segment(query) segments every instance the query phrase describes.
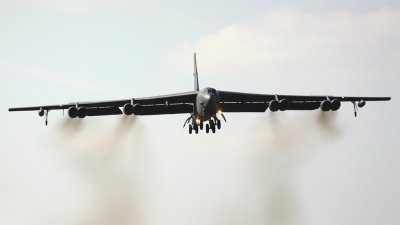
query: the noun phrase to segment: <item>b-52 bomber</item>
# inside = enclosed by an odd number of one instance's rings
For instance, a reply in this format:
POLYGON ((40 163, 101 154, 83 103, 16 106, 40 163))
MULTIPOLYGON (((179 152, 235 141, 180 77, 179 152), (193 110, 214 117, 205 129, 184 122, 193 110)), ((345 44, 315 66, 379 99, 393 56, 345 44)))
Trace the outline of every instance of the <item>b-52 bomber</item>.
POLYGON ((196 134, 205 127, 206 133, 213 132, 221 128, 221 116, 226 123, 226 119, 223 113, 234 112, 264 112, 268 109, 273 112, 291 110, 313 110, 320 109, 325 112, 330 111, 337 111, 340 107, 342 102, 349 102, 353 103, 355 116, 357 116, 358 107, 364 107, 367 101, 388 101, 392 97, 355 97, 333 96, 311 96, 293 95, 261 94, 234 92, 217 90, 208 86, 200 91, 199 87, 196 57, 194 53, 194 91, 181 93, 149 97, 93 102, 80 102, 65 104, 37 106, 31 107, 9 108, 9 111, 38 111, 39 116, 44 117, 46 126, 48 119, 48 114, 50 110, 67 110, 67 113, 70 118, 85 118, 86 116, 125 115, 132 115, 140 116, 148 115, 181 114, 188 113, 191 115, 186 120, 183 127, 189 124, 189 133, 195 132, 196 134))

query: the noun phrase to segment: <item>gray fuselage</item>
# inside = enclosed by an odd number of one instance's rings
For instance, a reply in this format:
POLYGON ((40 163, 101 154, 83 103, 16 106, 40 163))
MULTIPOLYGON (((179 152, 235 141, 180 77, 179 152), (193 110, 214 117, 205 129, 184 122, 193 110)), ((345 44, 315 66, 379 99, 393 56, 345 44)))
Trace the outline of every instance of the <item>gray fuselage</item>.
POLYGON ((215 89, 208 87, 203 89, 197 94, 196 101, 196 108, 195 113, 197 114, 197 118, 198 118, 204 121, 210 119, 210 118, 215 116, 219 109, 219 95, 218 93, 215 89))

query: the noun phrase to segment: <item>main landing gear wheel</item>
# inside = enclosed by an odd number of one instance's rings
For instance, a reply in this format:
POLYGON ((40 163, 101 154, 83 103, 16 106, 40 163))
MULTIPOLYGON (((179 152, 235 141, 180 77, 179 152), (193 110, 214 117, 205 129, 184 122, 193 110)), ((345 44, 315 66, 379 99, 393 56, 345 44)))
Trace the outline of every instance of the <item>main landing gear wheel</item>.
POLYGON ((210 120, 210 129, 211 129, 214 134, 215 132, 215 124, 213 120, 210 120))
POLYGON ((198 134, 199 128, 199 127, 196 123, 193 128, 194 129, 196 134, 198 134))
POLYGON ((217 120, 217 128, 220 129, 221 127, 221 121, 219 120, 217 120))
POLYGON ((192 134, 192 129, 193 129, 191 124, 190 126, 189 124, 189 134, 192 134))
POLYGON ((203 121, 200 121, 200 130, 203 130, 203 121))
POLYGON ((214 121, 212 120, 209 121, 210 127, 212 130, 212 127, 216 126, 215 125, 214 121))
POLYGON ((207 125, 206 123, 206 133, 209 133, 210 128, 208 123, 207 125))

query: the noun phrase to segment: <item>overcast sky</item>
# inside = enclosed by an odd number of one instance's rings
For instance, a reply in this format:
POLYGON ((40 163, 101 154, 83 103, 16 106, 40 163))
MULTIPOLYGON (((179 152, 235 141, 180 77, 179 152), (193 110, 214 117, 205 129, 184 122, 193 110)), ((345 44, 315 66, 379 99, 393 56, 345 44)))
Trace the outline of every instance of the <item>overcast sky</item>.
POLYGON ((240 1, 150 1, 100 0, 18 0, 0 2, 0 92, 1 100, 0 121, 2 125, 0 144, 0 224, 7 224, 277 224, 398 224, 400 220, 400 141, 399 137, 400 57, 400 1, 394 1, 240 1), (368 102, 355 119, 352 103, 343 103, 339 111, 325 114, 320 111, 241 114, 226 113, 227 122, 214 134, 190 134, 182 126, 189 114, 140 117, 112 116, 71 120, 60 111, 50 111, 48 127, 36 112, 8 112, 8 108, 85 101, 107 100, 175 93, 193 90, 193 52, 197 55, 200 88, 211 86, 219 90, 277 94, 367 96, 391 96, 390 102, 368 102))

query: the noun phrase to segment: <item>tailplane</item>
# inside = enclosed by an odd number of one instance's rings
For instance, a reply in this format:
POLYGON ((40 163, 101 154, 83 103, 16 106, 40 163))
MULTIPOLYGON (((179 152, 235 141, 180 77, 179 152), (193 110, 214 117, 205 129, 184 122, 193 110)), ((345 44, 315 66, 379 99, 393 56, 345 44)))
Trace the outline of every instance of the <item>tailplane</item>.
POLYGON ((196 53, 194 53, 194 75, 193 73, 194 77, 194 89, 195 91, 199 91, 199 84, 198 79, 197 66, 196 57, 196 53))

